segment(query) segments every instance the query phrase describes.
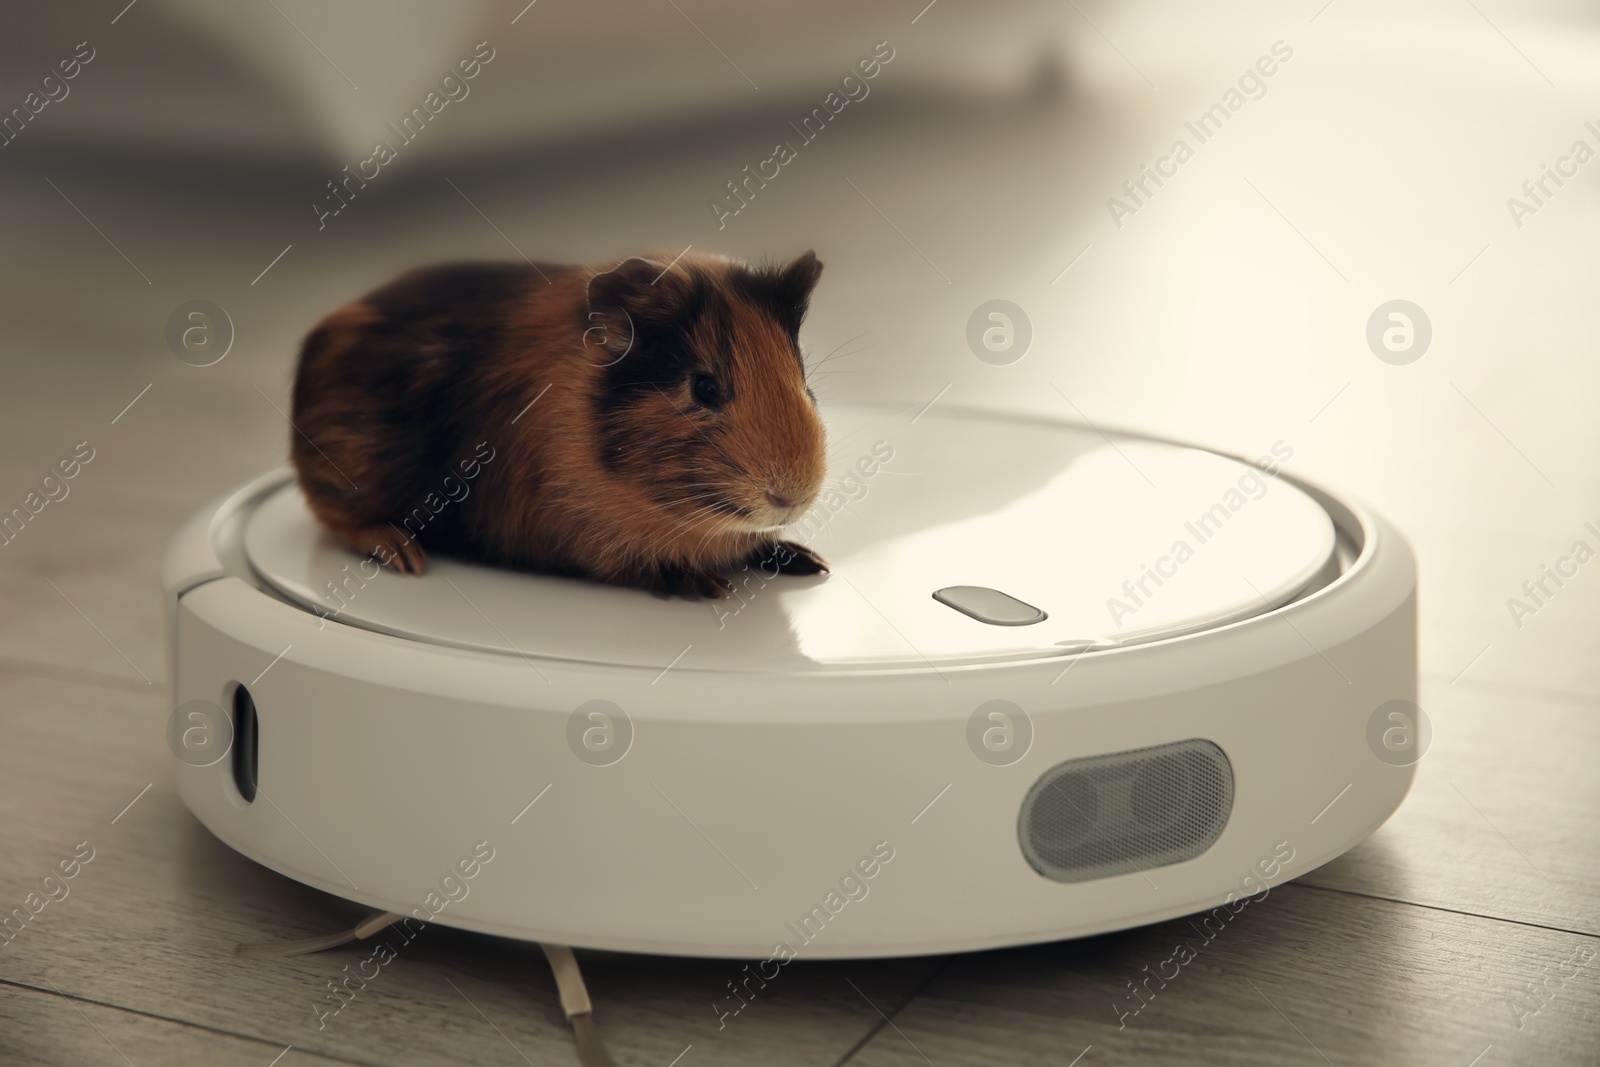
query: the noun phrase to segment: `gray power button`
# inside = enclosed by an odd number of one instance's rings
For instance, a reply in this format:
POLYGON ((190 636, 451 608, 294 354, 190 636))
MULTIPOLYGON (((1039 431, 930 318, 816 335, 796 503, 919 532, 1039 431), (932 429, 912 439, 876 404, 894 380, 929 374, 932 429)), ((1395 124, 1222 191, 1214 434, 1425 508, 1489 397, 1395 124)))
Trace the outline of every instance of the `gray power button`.
POLYGON ((1046 612, 995 589, 977 586, 954 586, 936 590, 932 595, 935 600, 984 623, 1005 626, 1020 626, 1034 624, 1047 618, 1046 612))

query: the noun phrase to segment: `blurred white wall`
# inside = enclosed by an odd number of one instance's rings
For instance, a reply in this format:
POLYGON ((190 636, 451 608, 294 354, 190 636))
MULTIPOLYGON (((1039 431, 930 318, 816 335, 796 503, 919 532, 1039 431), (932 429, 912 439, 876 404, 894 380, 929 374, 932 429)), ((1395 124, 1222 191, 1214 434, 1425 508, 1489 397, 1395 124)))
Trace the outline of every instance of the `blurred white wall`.
POLYGON ((923 61, 902 87, 943 94, 1015 92, 1059 66, 1069 33, 1084 26, 1070 6, 1045 0, 937 0, 937 18, 909 22, 926 2, 866 5, 846 0, 735 2, 713 0, 278 0, 220 3, 208 0, 119 0, 98 5, 39 4, 11 16, 0 37, 0 105, 11 107, 79 41, 88 40, 103 61, 83 73, 118 86, 57 108, 29 134, 36 141, 136 142, 144 150, 208 151, 246 158, 317 152, 340 161, 362 156, 484 41, 494 59, 481 75, 490 92, 469 92, 458 109, 409 149, 418 157, 482 153, 681 122, 693 124, 785 103, 812 106, 879 40, 915 34, 923 61))

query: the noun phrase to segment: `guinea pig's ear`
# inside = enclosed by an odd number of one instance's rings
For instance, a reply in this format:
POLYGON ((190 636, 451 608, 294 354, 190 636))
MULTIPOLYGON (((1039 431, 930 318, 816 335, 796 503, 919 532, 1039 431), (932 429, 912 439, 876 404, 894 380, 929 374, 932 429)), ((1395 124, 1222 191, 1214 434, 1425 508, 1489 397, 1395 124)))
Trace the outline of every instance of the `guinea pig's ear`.
POLYGON ((776 296, 775 307, 779 320, 791 335, 797 335, 808 309, 810 298, 820 276, 823 265, 818 259, 814 251, 808 250, 778 272, 776 279, 776 296))
POLYGON ((585 343, 601 346, 619 358, 633 348, 636 340, 681 317, 690 298, 690 279, 684 271, 666 269, 666 263, 656 263, 641 257, 630 257, 608 270, 595 273, 588 282, 588 310, 585 343))

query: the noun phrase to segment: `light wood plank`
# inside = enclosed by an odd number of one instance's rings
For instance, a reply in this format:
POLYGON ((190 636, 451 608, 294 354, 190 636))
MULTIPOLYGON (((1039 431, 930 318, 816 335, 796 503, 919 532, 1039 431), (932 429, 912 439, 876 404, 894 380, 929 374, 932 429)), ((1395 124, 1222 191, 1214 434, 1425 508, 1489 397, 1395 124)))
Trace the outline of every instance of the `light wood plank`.
POLYGON ((0 983, 0 1061, 11 1067, 55 1067, 62 1064, 114 1067, 165 1065, 172 1067, 310 1067, 361 1062, 328 1058, 296 1047, 249 1039, 42 991, 0 983))
POLYGON ((850 1067, 998 1067, 1015 1064, 1151 1065, 1418 1064, 1495 1067, 1511 1064, 1595 1064, 1600 1046, 1600 939, 1303 887, 1290 883, 1215 925, 1209 943, 1187 919, 1083 941, 952 958, 922 993, 849 1062, 850 1067), (1526 993, 1526 983, 1549 982, 1542 1011, 1526 993), (1181 965, 1173 954, 1184 938, 1193 945, 1193 957, 1181 965), (1129 986, 1157 974, 1137 996, 1129 986))
POLYGON ((1425 684, 1420 702, 1433 727, 1433 743, 1420 762, 1412 790, 1396 814, 1372 838, 1302 879, 1309 884, 1600 935, 1600 821, 1600 778, 1594 774, 1594 758, 1600 751, 1600 701, 1562 700, 1514 689, 1493 689, 1465 682, 1425 684))

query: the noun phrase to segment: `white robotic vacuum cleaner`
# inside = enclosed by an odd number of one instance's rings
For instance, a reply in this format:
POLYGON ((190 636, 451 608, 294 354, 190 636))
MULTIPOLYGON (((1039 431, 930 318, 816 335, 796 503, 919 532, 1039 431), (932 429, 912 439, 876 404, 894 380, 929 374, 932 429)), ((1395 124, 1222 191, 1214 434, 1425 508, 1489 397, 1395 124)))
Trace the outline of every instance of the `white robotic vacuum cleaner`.
POLYGON ((171 729, 181 796, 199 820, 232 849, 294 880, 392 914, 536 942, 634 952, 787 960, 943 953, 1085 936, 1231 905, 1326 862, 1370 835, 1403 801, 1414 771, 1391 711, 1416 699, 1415 560, 1398 532, 1359 505, 1288 475, 1286 445, 1255 463, 1156 439, 981 412, 842 404, 826 411, 832 470, 824 498, 791 534, 828 558, 832 573, 803 578, 740 572, 736 597, 695 603, 567 578, 504 571, 435 556, 423 578, 380 569, 336 544, 312 519, 288 469, 267 473, 205 507, 173 539, 164 566, 176 708, 171 729))

